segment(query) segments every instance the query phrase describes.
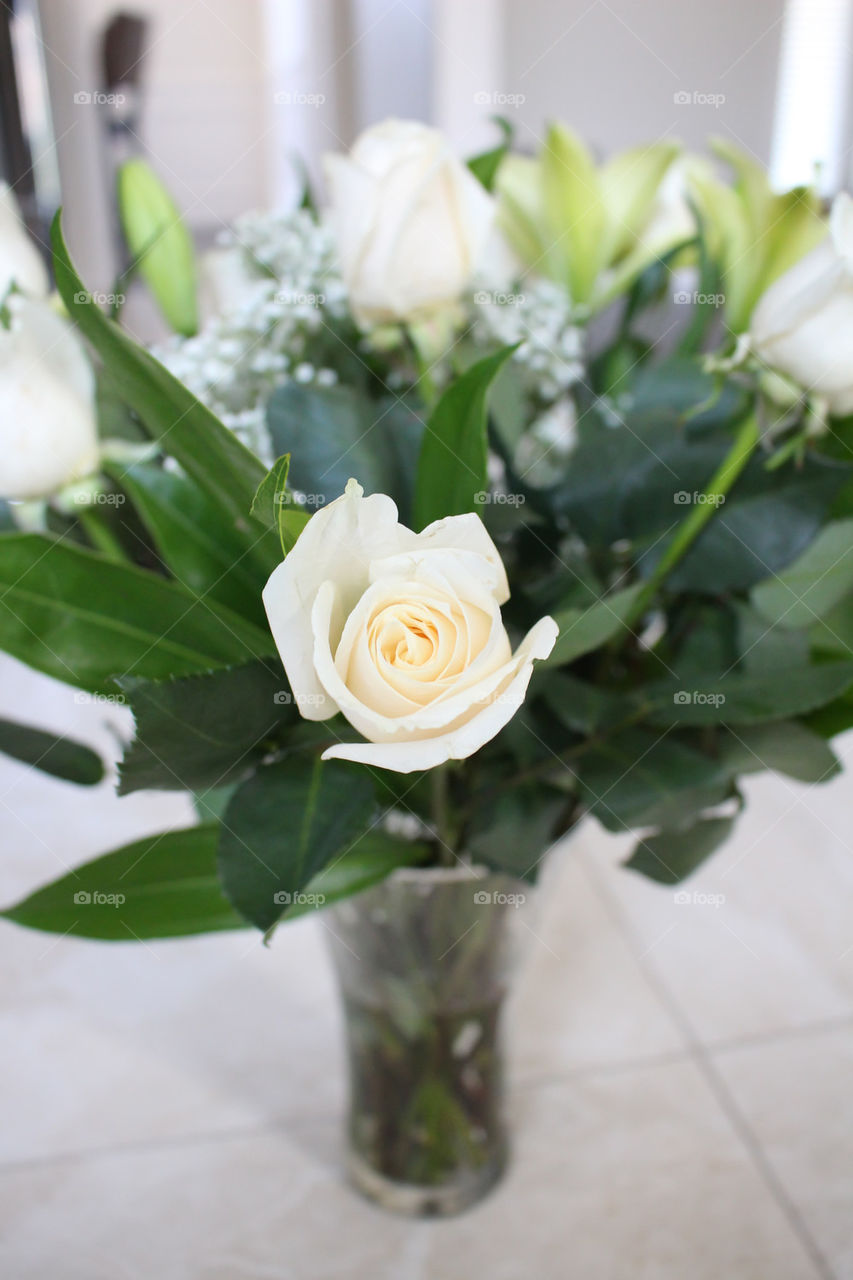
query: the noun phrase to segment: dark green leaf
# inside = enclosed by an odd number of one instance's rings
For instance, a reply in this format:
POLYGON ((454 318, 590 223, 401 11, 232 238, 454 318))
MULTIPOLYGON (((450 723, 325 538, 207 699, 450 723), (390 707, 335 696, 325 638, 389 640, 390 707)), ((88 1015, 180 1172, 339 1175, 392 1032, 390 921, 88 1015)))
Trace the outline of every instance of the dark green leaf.
POLYGON ((367 492, 388 493, 398 504, 402 518, 407 520, 411 502, 411 459, 416 456, 424 424, 413 408, 388 397, 375 402, 353 386, 320 387, 290 382, 276 389, 267 405, 268 426, 277 451, 291 453, 289 479, 292 487, 307 496, 310 511, 340 496, 349 478, 355 477, 367 492))
POLYGON ((0 914, 24 926, 49 932, 108 940, 133 941, 246 927, 245 923, 224 898, 216 875, 217 824, 207 824, 150 836, 96 858, 41 889, 0 914))
POLYGON ((559 628, 559 636, 550 656, 540 665, 545 666, 557 666, 569 663, 581 656, 598 648, 618 633, 624 626, 624 620, 641 588, 636 585, 615 592, 586 609, 568 609, 557 613, 555 619, 559 628))
POLYGON ((263 628, 267 625, 261 595, 266 579, 246 552, 245 542, 233 527, 223 526, 217 508, 199 487, 185 476, 148 464, 135 464, 127 469, 111 466, 107 469, 127 492, 164 563, 180 583, 197 593, 210 596, 263 628))
POLYGON ((543 856, 553 842, 559 817, 566 807, 566 798, 562 795, 550 795, 539 788, 517 786, 475 809, 465 847, 473 860, 490 868, 532 882, 536 879, 543 856))
POLYGON ((10 534, 0 537, 0 646, 27 664, 58 679, 94 691, 114 690, 113 677, 131 674, 153 679, 199 672, 275 653, 271 636, 236 615, 152 573, 117 563, 69 543, 32 534, 10 534))
POLYGON ((428 844, 399 839, 375 828, 364 833, 353 847, 320 872, 307 885, 304 902, 297 901, 287 909, 285 905, 283 920, 288 920, 321 906, 325 906, 363 890, 382 880, 399 867, 420 864, 428 858, 430 851, 428 844))
POLYGON ((853 685, 853 661, 773 670, 765 674, 731 675, 708 682, 707 686, 693 689, 676 688, 673 683, 656 683, 643 691, 649 703, 648 716, 651 722, 661 725, 698 726, 724 723, 738 725, 784 720, 810 712, 838 697, 853 685))
POLYGON ((42 730, 6 719, 0 719, 0 751, 13 758, 53 776, 80 785, 94 785, 101 781, 104 775, 104 768, 101 759, 91 748, 66 737, 60 737, 42 730))
POLYGON ((419 530, 439 518, 477 510, 477 495, 488 488, 487 475, 488 450, 486 405, 489 388, 498 371, 516 348, 509 346, 477 362, 445 390, 431 414, 423 440, 419 457, 414 507, 414 524, 419 530))
POLYGON ((661 831, 638 842, 631 856, 623 865, 662 884, 675 884, 689 875, 728 838, 734 823, 734 817, 716 817, 701 820, 685 830, 661 831))
POLYGON ((701 754, 672 736, 633 728, 594 748, 579 758, 577 768, 585 805, 607 829, 618 831, 640 826, 668 826, 683 822, 692 813, 719 803, 728 795, 731 788, 731 773, 723 764, 701 754))
POLYGON ((801 555, 781 573, 758 584, 752 591, 752 602, 764 618, 787 629, 807 627, 825 615, 853 589, 853 518, 828 524, 801 555))
POLYGON ((751 726, 743 725, 736 730, 724 730, 718 756, 738 775, 758 772, 765 769, 778 771, 800 781, 813 784, 828 780, 837 774, 841 767, 837 758, 822 737, 796 720, 751 726))
POLYGON ((265 753, 284 726, 298 718, 283 672, 277 658, 204 674, 157 682, 129 676, 118 680, 135 716, 136 734, 125 753, 120 770, 120 795, 143 789, 200 791, 220 786, 244 775, 265 753))
POLYGON ((239 787, 226 810, 219 847, 219 873, 228 898, 246 919, 265 931, 269 929, 315 875, 341 855, 356 847, 368 826, 375 803, 372 785, 367 774, 346 764, 293 758, 264 767, 239 787))

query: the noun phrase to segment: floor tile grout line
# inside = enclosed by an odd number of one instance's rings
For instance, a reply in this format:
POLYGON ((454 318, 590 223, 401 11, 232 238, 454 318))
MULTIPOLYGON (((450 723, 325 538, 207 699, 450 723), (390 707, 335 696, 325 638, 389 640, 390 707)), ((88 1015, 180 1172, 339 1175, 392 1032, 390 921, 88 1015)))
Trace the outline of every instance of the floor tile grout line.
POLYGON ((811 1261, 820 1280, 839 1280, 813 1235, 798 1207, 779 1176, 720 1073, 708 1049, 696 1034, 685 1011, 642 951, 642 943, 626 912, 605 885, 599 873, 593 869, 594 861, 587 853, 580 851, 580 861, 587 879, 628 943, 643 977, 683 1039, 690 1059, 696 1065, 750 1159, 756 1171, 800 1242, 807 1257, 811 1261))

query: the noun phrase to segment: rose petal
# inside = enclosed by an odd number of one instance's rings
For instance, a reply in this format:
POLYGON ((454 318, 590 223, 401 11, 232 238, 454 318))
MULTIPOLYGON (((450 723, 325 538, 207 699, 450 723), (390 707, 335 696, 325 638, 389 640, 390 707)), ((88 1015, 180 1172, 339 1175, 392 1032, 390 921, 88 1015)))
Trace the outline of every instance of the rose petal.
POLYGON ((451 759, 466 759, 493 738, 512 718, 523 702, 533 669, 533 660, 547 658, 556 642, 558 627, 552 618, 547 617, 540 620, 527 635, 514 656, 514 669, 500 694, 477 710, 476 705, 471 716, 436 736, 415 741, 387 743, 344 743, 328 748, 323 754, 322 759, 342 759, 404 773, 430 769, 451 759))

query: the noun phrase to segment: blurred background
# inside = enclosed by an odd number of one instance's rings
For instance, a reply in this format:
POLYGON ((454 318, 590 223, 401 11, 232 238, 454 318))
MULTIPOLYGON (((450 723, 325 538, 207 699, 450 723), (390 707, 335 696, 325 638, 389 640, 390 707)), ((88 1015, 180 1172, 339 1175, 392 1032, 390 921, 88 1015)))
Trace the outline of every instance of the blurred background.
POLYGON ((851 0, 653 0, 252 0, 144 0, 123 10, 108 0, 17 0, 0 8, 3 136, 0 163, 34 224, 43 228, 60 200, 65 205, 68 238, 85 280, 106 288, 121 262, 113 221, 113 167, 129 153, 144 153, 167 184, 201 245, 206 245, 240 212, 288 203, 301 183, 297 156, 317 180, 323 153, 347 148, 363 128, 388 116, 420 118, 446 130, 462 154, 472 154, 497 140, 492 115, 503 115, 515 126, 520 149, 538 150, 548 118, 567 120, 601 156, 655 138, 676 138, 701 151, 709 134, 723 135, 768 167, 781 188, 818 178, 827 195, 848 182, 851 165, 851 0))
MULTIPOLYGON (((505 1185, 472 1214, 433 1226, 385 1217, 344 1189, 339 1173, 344 1076, 339 1018, 319 920, 303 919, 280 931, 268 952, 248 933, 124 947, 37 935, 6 924, 0 934, 0 1272, 14 1280, 150 1280, 243 1280, 278 1277, 296 1280, 466 1280, 470 1277, 607 1280, 842 1280, 853 1275, 853 873, 850 774, 819 790, 770 775, 751 781, 748 812, 735 837, 693 881, 690 902, 618 868, 630 842, 588 826, 551 860, 528 966, 514 998, 510 1041, 517 1156, 505 1185)), ((210 246, 240 212, 290 203, 302 186, 301 164, 319 182, 323 153, 346 148, 364 127, 389 115, 427 120, 446 130, 461 153, 472 154, 498 140, 493 114, 511 120, 521 149, 539 148, 547 118, 565 119, 601 154, 666 136, 702 152, 709 134, 726 137, 768 167, 780 189, 816 178, 826 196, 852 184, 853 0, 328 0, 141 0, 124 10, 105 0, 0 0, 0 166, 42 244, 52 212, 62 202, 71 251, 91 288, 108 288, 124 261, 115 219, 114 166, 130 154, 145 154, 173 194, 200 247, 210 246)), ((102 850, 193 817, 185 798, 147 792, 117 800, 111 779, 93 791, 74 788, 4 759, 0 765, 0 819, 4 826, 4 902, 102 850)), ((128 716, 2 657, 0 711, 88 741, 115 758, 128 716)), ((158 338, 158 321, 141 290, 125 315, 144 339, 158 338)))

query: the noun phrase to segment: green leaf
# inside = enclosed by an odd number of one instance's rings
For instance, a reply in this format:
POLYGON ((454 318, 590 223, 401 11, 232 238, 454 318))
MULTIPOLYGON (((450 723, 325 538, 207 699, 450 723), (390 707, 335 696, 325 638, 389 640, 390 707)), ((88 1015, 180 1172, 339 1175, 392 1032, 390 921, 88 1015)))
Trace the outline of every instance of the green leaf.
POLYGON ((277 529, 283 554, 288 555, 311 516, 293 504, 293 499, 287 488, 287 482, 290 464, 290 454, 283 454, 276 461, 259 486, 252 504, 251 513, 268 525, 277 529))
POLYGON ((289 908, 285 905, 283 920, 288 920, 357 893, 381 881, 399 867, 417 865, 426 861, 430 854, 430 847, 425 842, 412 842, 394 837, 381 830, 375 828, 364 833, 355 846, 334 861, 310 880, 306 889, 304 902, 296 901, 289 908))
POLYGON ((0 915, 22 925, 47 932, 108 940, 129 941, 178 936, 245 927, 245 922, 225 900, 216 875, 217 824, 208 824, 149 836, 101 856, 77 868, 4 911, 0 915))
POLYGON ((369 822, 376 801, 368 774, 341 763, 293 758, 264 767, 239 787, 228 806, 220 840, 219 855, 220 877, 229 900, 248 921, 267 931, 315 875, 342 854, 356 847, 369 822))
POLYGON ((493 191, 498 171, 503 160, 509 153, 514 134, 514 127, 506 118, 494 115, 493 120, 498 126, 503 136, 502 142, 497 146, 470 158, 467 163, 470 170, 487 191, 493 191))
POLYGON ((264 475, 263 465, 196 397, 98 308, 78 277, 64 243, 59 212, 51 229, 57 288, 70 316, 101 357, 106 377, 137 415, 147 430, 199 485, 219 509, 222 523, 240 532, 250 557, 269 573, 279 560, 276 538, 248 516, 253 496, 264 475))
POLYGON ((577 769, 583 798, 587 807, 607 829, 618 831, 640 826, 669 826, 684 822, 689 814, 720 803, 731 791, 731 772, 725 765, 702 754, 671 736, 632 728, 579 757, 577 769))
POLYGON ((735 674, 709 681, 706 687, 691 689, 676 688, 673 682, 650 685, 642 693, 648 701, 648 719, 658 725, 701 726, 721 723, 739 725, 786 720, 813 711, 846 692, 853 684, 853 662, 834 662, 803 667, 776 668, 767 673, 743 675, 735 674))
POLYGON ((221 525, 217 508, 197 485, 186 477, 153 465, 137 463, 125 469, 112 464, 105 468, 128 494, 164 563, 181 585, 221 603, 263 628, 267 625, 261 594, 267 578, 246 554, 245 541, 235 528, 221 525))
POLYGON ((701 820, 686 829, 662 831, 640 840, 624 866, 660 883, 674 885, 689 875, 729 837, 735 821, 734 817, 715 817, 701 820))
POLYGON ((564 665, 600 647, 619 632, 641 588, 639 583, 612 593, 586 609, 567 609, 559 612, 554 616, 559 628, 559 636, 549 657, 541 663, 541 667, 564 665))
POLYGON ((147 162, 137 156, 120 164, 117 174, 117 196, 119 213, 126 241, 134 262, 149 286, 164 317, 174 331, 189 337, 198 330, 195 253, 191 237, 170 194, 147 162))
POLYGON ((516 786, 474 809, 465 843, 466 850, 473 860, 490 868, 532 882, 536 881, 542 858, 553 842, 559 817, 566 808, 566 796, 546 793, 539 787, 516 786))
POLYGON ((486 408, 489 389, 497 373, 516 348, 508 346, 474 364, 445 390, 431 414, 420 450, 414 506, 414 526, 419 530, 438 518, 470 512, 477 509, 476 495, 488 488, 487 470, 488 456, 487 417, 486 408))
POLYGON ((542 185, 545 211, 550 237, 546 252, 551 274, 565 285, 573 302, 583 304, 589 302, 607 251, 607 221, 600 178, 593 159, 585 145, 577 135, 563 125, 550 125, 541 156, 542 185))
POLYGON ((120 795, 143 789, 204 791, 240 778, 263 757, 284 727, 298 718, 280 662, 270 659, 200 675, 154 682, 129 676, 118 680, 135 716, 136 734, 126 750, 120 769, 120 795))
POLYGON ((104 766, 100 758, 91 748, 66 737, 62 737, 0 717, 0 751, 19 761, 57 778, 80 785, 94 785, 100 782, 104 775, 104 766))
POLYGON ((828 780, 837 774, 841 767, 837 758, 822 737, 798 721, 793 720, 753 726, 741 726, 736 730, 724 730, 718 756, 738 775, 758 772, 765 769, 778 771, 802 782, 814 784, 828 780))
POLYGON ((276 450, 291 453, 289 480, 292 487, 306 496, 312 509, 338 498, 350 477, 355 477, 367 492, 384 492, 396 500, 404 522, 411 507, 411 457, 417 455, 424 424, 412 406, 392 398, 371 399, 354 386, 323 387, 290 382, 276 389, 267 405, 267 423, 276 450))
POLYGON ((631 709, 630 704, 605 688, 581 680, 566 672, 558 671, 538 680, 535 687, 536 693, 559 720, 573 732, 583 735, 591 735, 625 717, 631 709))
POLYGON ((807 627, 827 613, 853 589, 853 518, 828 524, 800 557, 781 573, 758 584, 752 591, 752 603, 769 622, 791 629, 807 627))
POLYGON ((153 679, 190 674, 275 653, 271 636, 231 612, 145 570, 119 564, 68 543, 34 534, 10 534, 0 537, 0 647, 31 666, 64 682, 94 691, 114 691, 113 677, 131 674, 153 679))

